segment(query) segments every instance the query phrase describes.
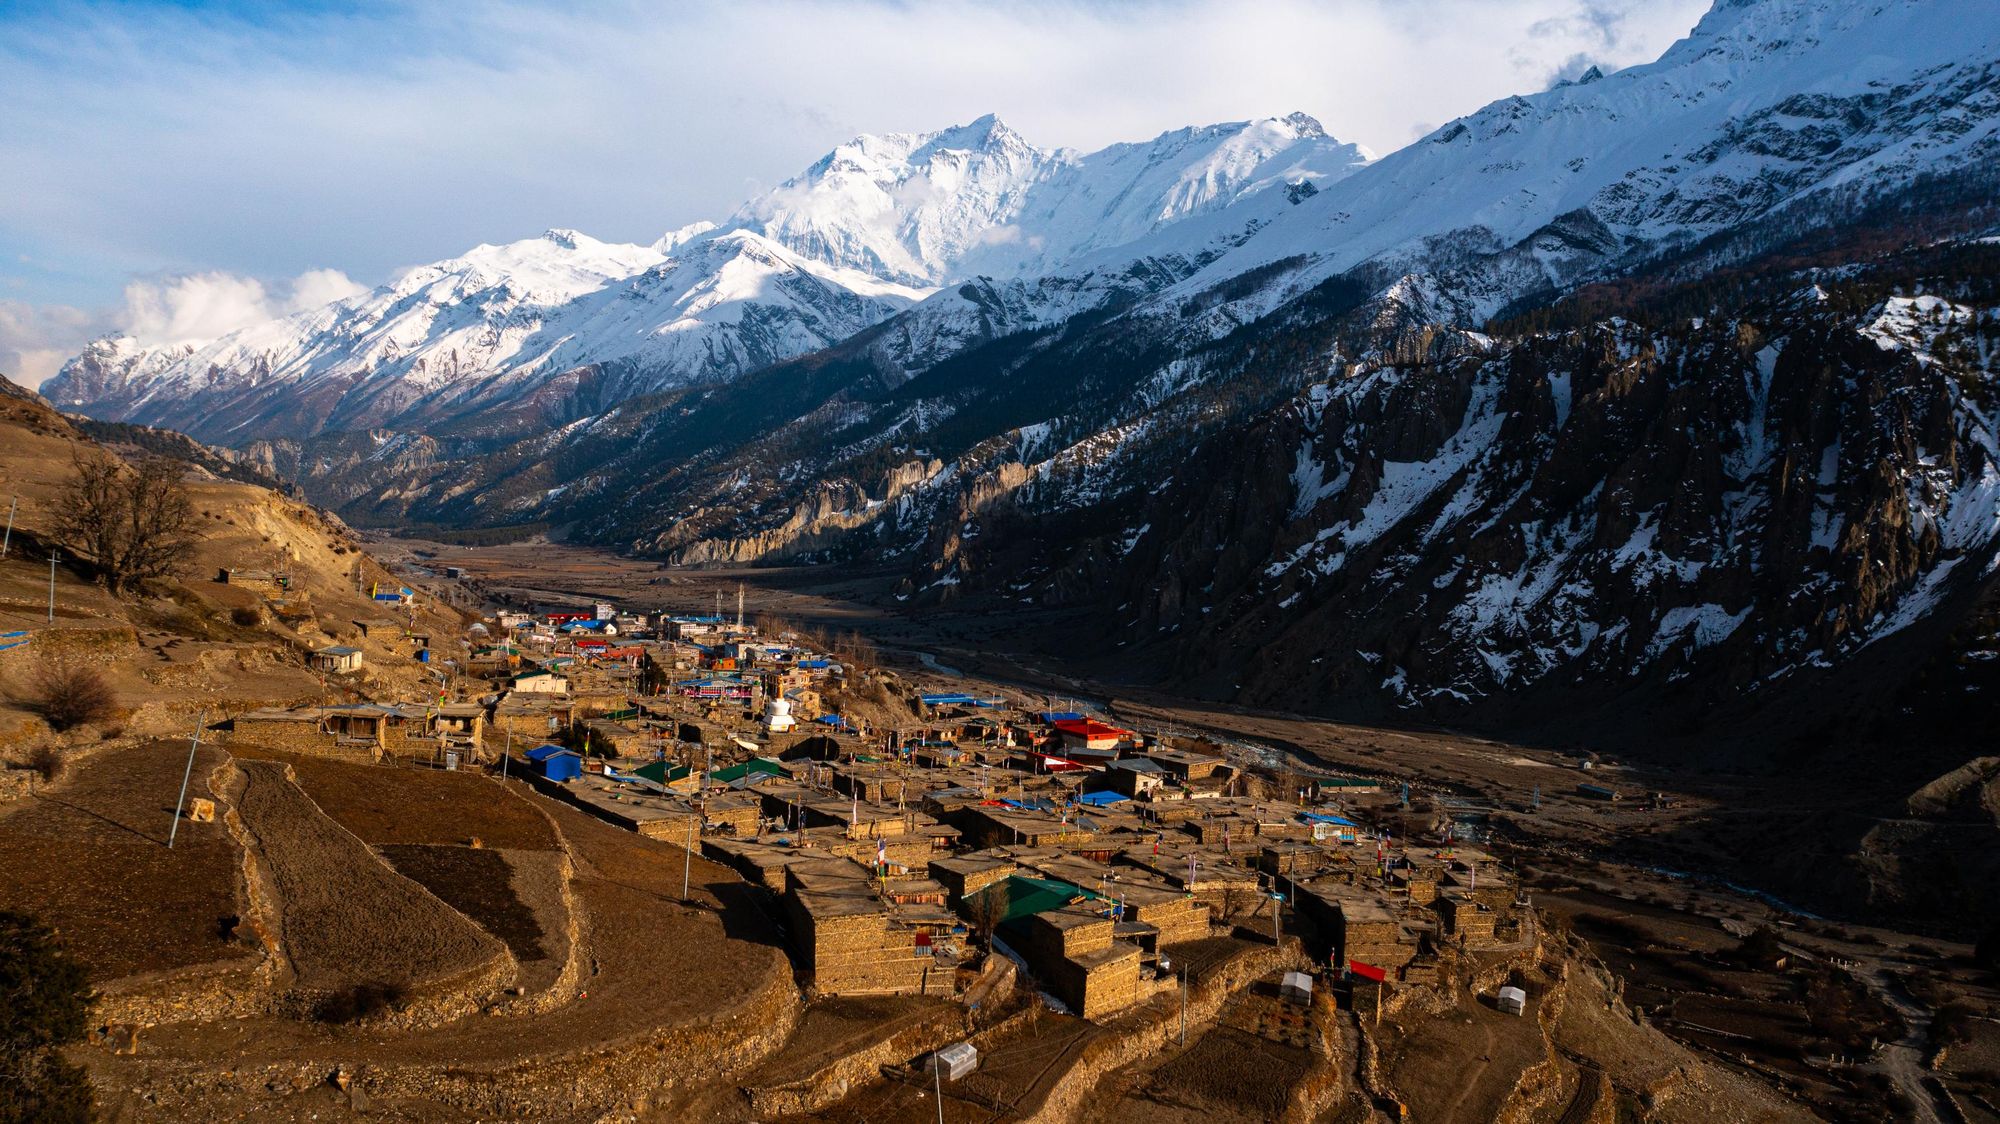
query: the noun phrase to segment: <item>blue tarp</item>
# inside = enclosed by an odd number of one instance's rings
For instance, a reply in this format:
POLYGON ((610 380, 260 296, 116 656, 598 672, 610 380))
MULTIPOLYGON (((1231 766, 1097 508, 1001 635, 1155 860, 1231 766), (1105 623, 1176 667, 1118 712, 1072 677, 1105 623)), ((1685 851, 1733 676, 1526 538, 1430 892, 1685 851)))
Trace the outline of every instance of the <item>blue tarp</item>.
POLYGON ((1316 813, 1304 813, 1304 819, 1309 822, 1320 823, 1329 823, 1341 826, 1356 827, 1360 825, 1342 817, 1328 814, 1316 813))
POLYGON ((944 705, 973 705, 976 701, 971 695, 959 693, 920 694, 920 699, 924 704, 933 706, 944 705))
POLYGON ((1057 721, 1080 720, 1085 717, 1082 713, 1074 711, 1053 711, 1043 713, 1041 717, 1043 721, 1052 723, 1057 721))
POLYGON ((821 716, 815 720, 820 723, 839 728, 846 728, 848 724, 842 716, 837 714, 830 714, 821 716))
POLYGON ((1125 795, 1110 791, 1102 791, 1081 794, 1078 798, 1078 802, 1095 807, 1102 807, 1130 799, 1125 795))

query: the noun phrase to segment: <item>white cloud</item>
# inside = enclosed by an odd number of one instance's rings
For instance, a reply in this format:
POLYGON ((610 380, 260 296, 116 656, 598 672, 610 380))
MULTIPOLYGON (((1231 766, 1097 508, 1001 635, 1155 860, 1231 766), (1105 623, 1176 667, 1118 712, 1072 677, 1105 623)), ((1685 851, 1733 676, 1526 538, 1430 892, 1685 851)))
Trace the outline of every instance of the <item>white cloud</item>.
POLYGON ((29 387, 37 387, 58 369, 63 361, 76 353, 94 334, 93 317, 84 310, 60 304, 37 305, 19 301, 0 300, 0 374, 29 387))
POLYGON ((134 280, 126 285, 124 311, 118 327, 144 345, 153 345, 212 339, 269 317, 269 304, 265 288, 258 280, 217 272, 209 272, 155 280, 134 280))
MULTIPOLYGON (((1447 120, 1500 96, 1539 89, 1586 57, 1611 69, 1653 57, 1692 24, 1708 0, 1132 0, 1124 2, 934 0, 715 0, 659 5, 630 0, 577 7, 519 0, 443 6, 388 0, 353 11, 261 9, 254 20, 172 5, 20 6, 0 20, 0 197, 0 249, 27 251, 89 276, 60 283, 31 279, 36 299, 108 305, 127 274, 290 275, 330 261, 363 278, 561 225, 615 240, 649 242, 677 223, 726 215, 757 185, 777 184, 853 133, 937 129, 994 111, 1038 144, 1092 148, 1189 124, 1306 110, 1336 135, 1384 153, 1408 141, 1416 123, 1447 120)), ((256 301, 252 293, 213 285, 170 314, 216 318, 256 301)))
POLYGON ((322 268, 305 271, 292 282, 289 293, 281 306, 284 313, 307 311, 367 292, 367 287, 353 280, 337 269, 322 268))
POLYGON ((258 279, 214 271, 152 279, 136 279, 126 284, 124 306, 115 327, 146 345, 210 340, 269 319, 311 309, 367 291, 338 270, 322 268, 307 271, 284 286, 282 294, 273 293, 258 279))
POLYGON ((129 335, 146 345, 206 341, 272 318, 312 309, 368 291, 338 270, 321 268, 306 271, 290 281, 268 285, 257 279, 217 271, 136 279, 126 283, 121 307, 92 311, 65 304, 0 300, 0 373, 26 386, 37 387, 92 339, 111 334, 129 335))

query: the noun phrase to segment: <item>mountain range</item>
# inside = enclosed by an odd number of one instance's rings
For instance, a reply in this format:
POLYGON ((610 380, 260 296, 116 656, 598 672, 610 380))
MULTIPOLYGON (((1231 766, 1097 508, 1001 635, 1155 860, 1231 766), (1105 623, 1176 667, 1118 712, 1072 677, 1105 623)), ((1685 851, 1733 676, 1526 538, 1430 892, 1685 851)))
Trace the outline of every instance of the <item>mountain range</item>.
POLYGON ((1994 205, 2000 189, 2000 9, 1976 0, 1723 0, 1656 62, 1493 103, 1377 160, 1301 114, 1177 131, 1091 153, 1036 147, 993 117, 933 133, 859 137, 725 218, 631 247, 560 230, 415 269, 372 292, 216 339, 149 348, 116 337, 94 343, 43 389, 64 409, 186 430, 290 481, 356 523, 547 530, 683 564, 857 562, 891 567, 909 607, 959 600, 1084 610, 1115 640, 1084 646, 1125 668, 1240 701, 1520 727, 1558 707, 1653 733, 1738 695, 1808 692, 1893 650, 1905 671, 1976 632, 2000 544, 1992 405, 1994 205))
POLYGON ((127 336, 97 340, 44 387, 57 403, 92 414, 173 425, 215 442, 419 425, 490 435, 569 421, 638 394, 726 380, 847 339, 957 280, 1061 270, 1125 241, 1271 194, 1335 181, 1366 162, 1360 149, 1331 140, 1314 120, 1297 116, 1171 132, 1144 144, 1117 145, 1092 154, 1036 148, 994 117, 933 133, 861 137, 834 150, 805 173, 745 205, 723 224, 696 223, 647 246, 609 244, 562 229, 417 268, 365 294, 213 339, 144 346, 127 336))

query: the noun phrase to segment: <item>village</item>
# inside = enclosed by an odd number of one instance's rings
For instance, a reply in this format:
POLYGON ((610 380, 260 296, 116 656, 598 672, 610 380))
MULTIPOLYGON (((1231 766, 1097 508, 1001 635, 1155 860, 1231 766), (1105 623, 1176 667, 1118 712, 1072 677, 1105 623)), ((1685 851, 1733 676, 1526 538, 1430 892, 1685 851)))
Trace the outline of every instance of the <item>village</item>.
POLYGON ((982 614, 906 614, 879 577, 691 570, 536 541, 489 548, 355 532, 310 506, 247 483, 196 481, 199 552, 177 579, 125 598, 54 562, 48 521, 76 435, 46 407, 15 399, 0 458, 28 499, 0 568, 0 851, 0 908, 33 911, 74 955, 94 995, 82 1039, 69 1048, 109 1119, 996 1120, 1803 1119, 1805 1103, 1847 1120, 1920 1093, 1977 1105, 1994 1035, 1950 997, 1990 994, 1972 947, 1824 918, 1691 874, 1736 839, 1713 826, 1747 778, 1674 776, 1608 747, 1517 743, 1410 725, 1350 723, 1191 699, 1050 658, 982 614), (94 708, 64 715, 57 687, 96 684, 94 708))
MULTIPOLYGON (((683 847, 736 870, 784 921, 802 984, 817 996, 965 994, 992 953, 1029 975, 1051 1006, 1091 1019, 1106 1019, 1178 986, 1175 947, 1234 930, 1299 942, 1315 971, 1288 983, 1302 1003, 1320 986, 1363 1013, 1379 1008, 1384 990, 1454 978, 1463 958, 1489 953, 1496 963, 1536 946, 1534 915, 1511 872, 1456 825, 1414 814, 1407 785, 1329 773, 1270 775, 1214 741, 1127 729, 1082 705, 1006 692, 979 695, 919 682, 868 662, 864 645, 846 646, 722 613, 633 613, 601 601, 588 607, 498 612, 473 625, 457 651, 388 617, 355 623, 359 643, 314 651, 314 665, 336 680, 372 659, 414 662, 435 676, 435 698, 250 710, 233 718, 231 739, 299 754, 509 775, 616 826, 683 847)), ((1520 1014, 1525 993, 1512 986, 1489 998, 1520 1014)), ((390 596, 396 604, 419 595, 405 586, 390 596)))

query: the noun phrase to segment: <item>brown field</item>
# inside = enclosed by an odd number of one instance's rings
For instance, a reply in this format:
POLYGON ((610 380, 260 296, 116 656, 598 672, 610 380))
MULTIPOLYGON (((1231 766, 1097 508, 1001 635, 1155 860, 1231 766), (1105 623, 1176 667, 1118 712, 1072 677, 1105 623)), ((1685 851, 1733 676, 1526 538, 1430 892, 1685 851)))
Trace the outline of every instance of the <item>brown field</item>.
POLYGON ((333 819, 371 845, 468 845, 475 837, 488 849, 557 850, 559 843, 543 815, 527 802, 506 796, 490 780, 474 773, 365 765, 232 744, 234 755, 282 761, 293 765, 300 786, 333 819))
POLYGON ((1233 935, 1210 937, 1167 945, 1163 950, 1177 967, 1186 966, 1190 985, 1198 985, 1206 981, 1211 974, 1226 967, 1230 960, 1240 954, 1269 946, 1269 941, 1256 941, 1233 935))
POLYGON ((1390 1084, 1409 1099, 1413 1118, 1426 1121, 1486 1121, 1494 1105, 1503 1104, 1522 1072, 1547 1057, 1535 1018, 1542 999, 1539 989, 1530 988, 1530 1008, 1526 1016, 1508 1015, 1469 997, 1455 1009, 1404 1028, 1386 1019, 1382 1024, 1383 1062, 1390 1084))
POLYGON ((257 840, 283 906, 282 936, 302 988, 331 991, 373 981, 415 988, 442 983, 479 969, 501 954, 500 943, 413 883, 394 874, 376 855, 317 808, 304 792, 285 778, 281 763, 243 761, 249 780, 241 805, 246 824, 257 840))
MULTIPOLYGON (((59 930, 98 981, 243 957, 253 950, 232 936, 240 908, 237 890, 242 853, 221 823, 181 822, 172 851, 166 844, 187 755, 187 742, 162 742, 103 752, 74 767, 74 779, 14 804, 0 820, 0 906, 32 912, 59 930)), ((219 750, 203 749, 197 759, 189 797, 208 797, 207 777, 225 758, 219 750)))
MULTIPOLYGON (((697 858, 693 867, 696 905, 680 903, 681 851, 600 823, 564 805, 546 805, 574 857, 573 894, 585 920, 585 979, 552 1008, 468 1019, 386 1035, 374 1028, 330 1026, 275 1015, 153 1027, 139 1057, 90 1056, 103 1088, 143 1088, 159 1100, 135 1110, 140 1118, 304 1119, 327 1104, 310 1093, 274 1098, 259 1081, 187 1080, 222 1056, 248 1071, 308 1072, 313 1086, 337 1064, 399 1074, 399 1091, 374 1097, 374 1114, 386 1119, 599 1119, 638 1089, 654 1089, 660 1073, 713 1063, 685 1055, 682 1033, 740 1018, 746 1004, 787 1003, 796 993, 775 930, 754 907, 737 907, 732 888, 743 888, 732 873, 697 858)), ((287 826, 284 834, 298 845, 271 856, 285 911, 284 938, 321 962, 334 961, 351 978, 394 970, 369 954, 437 960, 410 930, 462 931, 499 954, 500 944, 396 874, 326 815, 278 810, 307 822, 287 826), (345 871, 370 866, 447 917, 424 920, 402 904, 370 903, 375 890, 349 885, 345 871), (286 891, 301 879, 324 882, 328 891, 301 899, 286 891)), ((520 860, 550 861, 550 869, 530 872, 521 900, 533 906, 551 952, 567 941, 551 928, 565 916, 553 884, 554 852, 521 852, 520 860)), ((719 1089, 724 1105, 740 1116, 734 1073, 724 1080, 655 1099, 644 1120, 706 1119, 711 1114, 681 1112, 687 1100, 719 1089)), ((490 780, 469 791, 474 802, 518 802, 523 798, 490 780)), ((266 782, 245 793, 246 820, 271 820, 273 808, 251 806, 277 786, 266 782)), ((554 960, 532 962, 519 981, 541 989, 553 978, 554 960)), ((251 761, 244 767, 269 773, 282 766, 251 761)))
POLYGON ((1310 1055, 1305 1051, 1284 1046, 1226 1025, 1211 1030, 1170 1061, 1159 1067, 1134 1095, 1138 1101, 1200 1113, 1214 1120, 1269 1120, 1283 1112, 1291 1087, 1306 1073, 1310 1055))
POLYGON ((515 894, 511 886, 512 871, 506 858, 497 851, 467 847, 394 844, 381 847, 382 853, 398 873, 424 886, 447 904, 505 943, 519 961, 545 959, 549 955, 543 944, 544 933, 533 912, 515 894))
POLYGON ((769 1086, 802 1079, 850 1053, 875 1045, 914 1023, 929 1018, 951 1014, 959 1005, 937 997, 913 996, 878 996, 874 997, 838 997, 815 1003, 807 1010, 788 1045, 758 1066, 757 1083, 769 1086))

